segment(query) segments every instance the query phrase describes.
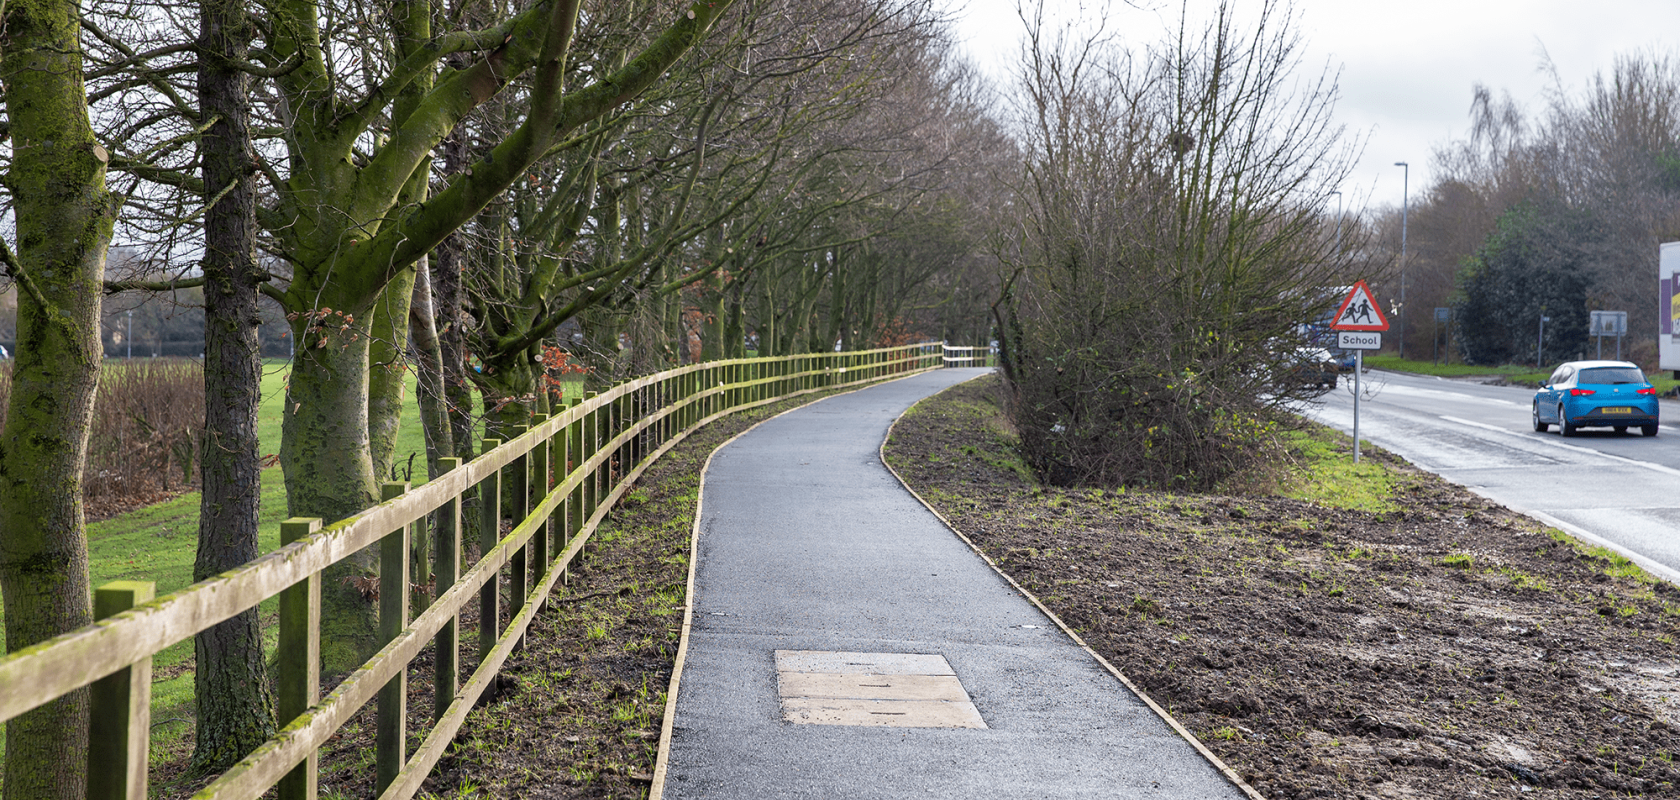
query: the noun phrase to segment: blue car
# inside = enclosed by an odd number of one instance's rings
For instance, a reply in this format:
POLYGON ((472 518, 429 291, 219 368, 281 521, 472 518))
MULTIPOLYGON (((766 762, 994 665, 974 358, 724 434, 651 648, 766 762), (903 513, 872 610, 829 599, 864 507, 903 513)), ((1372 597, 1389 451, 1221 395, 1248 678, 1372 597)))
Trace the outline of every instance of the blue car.
POLYGON ((1543 432, 1556 423, 1562 436, 1573 436, 1578 429, 1586 427, 1607 427, 1624 434, 1629 427, 1638 427, 1644 436, 1657 436, 1659 419, 1657 392, 1636 365, 1628 362, 1595 360, 1564 363, 1557 368, 1535 395, 1533 409, 1534 431, 1543 432))

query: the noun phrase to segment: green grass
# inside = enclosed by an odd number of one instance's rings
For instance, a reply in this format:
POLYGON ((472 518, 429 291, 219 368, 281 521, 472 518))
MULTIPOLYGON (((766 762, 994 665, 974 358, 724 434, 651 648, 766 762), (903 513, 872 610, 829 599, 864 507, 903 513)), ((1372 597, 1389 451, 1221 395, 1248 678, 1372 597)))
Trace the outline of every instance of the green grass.
MULTIPOLYGON (((258 412, 258 432, 262 454, 276 454, 280 446, 285 387, 289 376, 289 362, 282 360, 267 360, 264 365, 262 380, 262 398, 258 412)), ((393 462, 401 470, 408 461, 410 454, 417 453, 413 480, 417 485, 426 481, 424 435, 420 427, 414 374, 410 372, 406 377, 402 422, 394 452, 393 462)), ((269 505, 265 486, 264 507, 269 505)), ((277 467, 264 472, 278 472, 277 467)))
POLYGON ((1399 509, 1394 501, 1396 476, 1390 469, 1367 459, 1356 465, 1352 461, 1348 437, 1331 429, 1314 426, 1309 428, 1281 431, 1279 437, 1295 461, 1294 465, 1284 470, 1278 481, 1278 492, 1284 496, 1339 508, 1354 509, 1380 513, 1399 509))
POLYGON ((1541 370, 1529 365, 1505 365, 1493 367, 1473 366, 1457 363, 1448 364, 1401 358, 1391 355, 1368 355, 1363 359, 1366 367, 1393 371, 1447 377, 1478 376, 1502 376, 1513 382, 1537 383, 1550 375, 1551 369, 1541 370))
POLYGON ((1444 566, 1463 569, 1468 569, 1474 566, 1474 558, 1470 554, 1460 553, 1453 553, 1441 558, 1440 563, 1444 566))
MULTIPOLYGON (((196 490, 163 502, 87 525, 91 585, 97 587, 116 580, 154 581, 157 597, 190 586, 197 543, 200 495, 196 490)), ((154 760, 170 757, 190 728, 194 673, 181 667, 192 658, 192 639, 187 639, 155 655, 152 712, 154 723, 152 750, 154 760)), ((261 452, 266 455, 279 451, 284 389, 289 370, 285 361, 265 362, 258 425, 261 452)), ((278 524, 287 516, 283 476, 278 466, 265 469, 261 477, 260 549, 265 553, 279 546, 278 524)), ((424 434, 420 426, 413 378, 410 374, 394 460, 400 470, 415 452, 414 483, 425 482, 424 434)), ((268 619, 277 613, 277 600, 271 599, 259 607, 259 613, 268 619)), ((273 649, 275 625, 264 625, 268 648, 273 649)), ((0 728, 0 747, 4 742, 4 731, 0 728)))

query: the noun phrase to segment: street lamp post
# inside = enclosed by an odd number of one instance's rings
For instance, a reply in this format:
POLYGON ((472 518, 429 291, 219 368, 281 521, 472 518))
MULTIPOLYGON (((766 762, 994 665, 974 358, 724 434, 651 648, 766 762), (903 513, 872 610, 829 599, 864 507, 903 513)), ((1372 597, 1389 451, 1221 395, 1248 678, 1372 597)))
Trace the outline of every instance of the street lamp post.
POLYGON ((1405 320, 1406 282, 1406 263, 1407 231, 1409 204, 1409 163, 1402 161, 1394 164, 1403 168, 1403 205, 1402 228, 1402 244, 1400 256, 1400 304, 1398 309, 1399 335, 1399 357, 1404 360, 1404 346, 1406 329, 1405 320))

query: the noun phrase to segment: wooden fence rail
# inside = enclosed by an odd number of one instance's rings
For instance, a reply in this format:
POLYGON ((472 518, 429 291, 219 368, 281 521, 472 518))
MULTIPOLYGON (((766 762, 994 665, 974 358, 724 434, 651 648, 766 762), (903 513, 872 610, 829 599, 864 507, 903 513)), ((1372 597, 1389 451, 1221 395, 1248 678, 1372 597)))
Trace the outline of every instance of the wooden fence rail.
POLYGON ((943 365, 951 367, 997 367, 997 357, 996 348, 991 346, 959 346, 943 345, 943 365))
POLYGON ((694 429, 729 413, 819 390, 857 385, 944 366, 977 364, 976 349, 927 343, 875 350, 730 360, 675 369, 624 383, 511 431, 507 442, 486 438, 482 455, 468 463, 443 458, 441 473, 416 489, 405 483, 384 483, 381 504, 345 520, 292 519, 281 523, 281 548, 233 570, 154 600, 152 583, 124 581, 100 587, 95 598, 96 623, 0 659, 0 723, 82 687, 92 687, 88 797, 145 799, 152 658, 160 651, 273 597, 279 597, 276 709, 281 731, 197 794, 196 798, 256 798, 275 786, 282 800, 314 799, 318 786, 317 753, 327 740, 370 701, 376 702, 376 772, 380 800, 412 797, 504 662, 520 646, 531 619, 611 508, 646 467, 694 429), (379 651, 322 698, 320 694, 321 575, 328 566, 376 543, 380 552, 379 651), (409 725, 406 684, 409 663, 429 644, 434 645, 434 722, 414 753, 405 752, 409 725), (410 542, 434 540, 430 553, 434 596, 410 619, 410 542), (478 660, 461 684, 459 614, 476 599, 479 616, 478 660), (461 515, 465 498, 478 498, 480 559, 461 572, 461 515), (503 573, 513 614, 505 627, 500 626, 503 573), (500 534, 503 519, 515 520, 511 532, 500 534))

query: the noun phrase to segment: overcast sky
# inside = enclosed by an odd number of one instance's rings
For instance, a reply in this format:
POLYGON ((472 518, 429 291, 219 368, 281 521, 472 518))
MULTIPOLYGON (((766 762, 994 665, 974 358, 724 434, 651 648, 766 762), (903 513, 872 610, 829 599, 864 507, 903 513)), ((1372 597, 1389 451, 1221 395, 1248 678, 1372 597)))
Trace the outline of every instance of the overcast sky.
MULTIPOLYGON (((1511 95, 1524 107, 1539 113, 1553 79, 1541 71, 1542 53, 1549 56, 1566 91, 1578 94, 1595 72, 1610 72, 1615 55, 1653 49, 1680 57, 1680 3, 1675 0, 1614 0, 1606 3, 1577 0, 1416 0, 1376 3, 1341 0, 1294 0, 1308 52, 1303 67, 1315 70, 1327 64, 1340 70, 1338 116, 1351 132, 1368 137, 1362 159, 1344 193, 1350 208, 1367 200, 1373 206, 1401 204, 1403 170, 1393 162, 1409 162, 1411 196, 1430 183, 1433 148, 1466 133, 1473 86, 1478 82, 1511 95)), ((1011 0, 949 0, 952 8, 962 8, 957 27, 975 60, 990 71, 1002 68, 1001 57, 1014 54, 1021 29, 1011 0)), ((1122 39, 1143 45, 1164 42, 1169 24, 1177 23, 1179 3, 1137 0, 1142 9, 1115 3, 1108 8, 1122 39)), ((1079 4, 1073 0, 1047 0, 1052 11, 1074 16, 1079 4)), ((1216 7, 1214 0, 1191 0, 1192 15, 1216 7)), ((1239 15, 1258 6, 1258 2, 1233 1, 1239 15)))

